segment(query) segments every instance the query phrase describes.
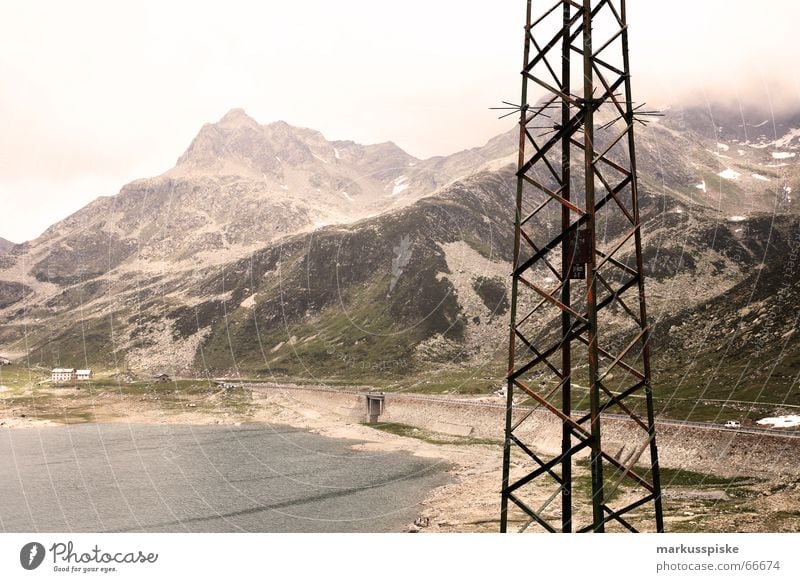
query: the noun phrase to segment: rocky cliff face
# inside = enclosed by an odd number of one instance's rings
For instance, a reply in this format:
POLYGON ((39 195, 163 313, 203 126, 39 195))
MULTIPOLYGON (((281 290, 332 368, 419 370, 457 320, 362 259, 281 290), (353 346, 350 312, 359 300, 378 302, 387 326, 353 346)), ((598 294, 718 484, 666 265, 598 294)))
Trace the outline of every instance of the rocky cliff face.
MULTIPOLYGON (((204 126, 172 171, 125 186, 117 196, 99 199, 41 235, 0 257, 0 352, 28 355, 45 366, 88 360, 91 365, 188 374, 254 374, 326 379, 434 384, 454 389, 489 389, 502 374, 507 338, 508 283, 513 237, 515 130, 495 138, 484 147, 421 161, 390 143, 366 146, 344 141, 328 141, 318 132, 281 123, 262 125, 235 109, 217 123, 204 126)), ((732 383, 739 372, 750 387, 768 381, 775 395, 788 390, 797 350, 787 347, 796 333, 796 255, 798 251, 798 208, 792 193, 799 187, 796 155, 800 133, 792 117, 772 125, 776 135, 736 132, 735 120, 701 110, 682 110, 639 132, 639 159, 651 319, 655 326, 656 372, 665 382, 698 390, 709 373, 732 383), (758 361, 742 372, 741 361, 758 361)), ((621 234, 621 224, 606 221, 601 235, 610 242, 621 234)), ((531 228, 541 232, 554 228, 554 216, 543 213, 531 228)))

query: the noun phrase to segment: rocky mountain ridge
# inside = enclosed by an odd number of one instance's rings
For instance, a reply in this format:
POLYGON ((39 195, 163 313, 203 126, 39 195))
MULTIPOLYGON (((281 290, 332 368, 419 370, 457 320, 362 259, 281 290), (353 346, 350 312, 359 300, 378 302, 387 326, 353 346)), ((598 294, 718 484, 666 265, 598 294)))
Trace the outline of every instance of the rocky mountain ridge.
MULTIPOLYGON (((47 366, 87 360, 91 366, 193 375, 240 374, 327 380, 446 384, 455 389, 494 385, 503 372, 513 222, 515 129, 494 139, 484 146, 445 157, 417 160, 390 143, 371 146, 325 140, 320 133, 279 122, 264 126, 235 109, 215 124, 205 125, 174 168, 160 176, 126 185, 118 196, 100 199, 50 229, 39 239, 17 246, 0 258, 0 351, 47 366)), ((639 132, 638 141, 650 313, 656 327, 657 372, 663 380, 698 391, 712 361, 728 383, 727 370, 740 370, 742 358, 774 363, 772 372, 752 365, 748 387, 768 377, 776 395, 791 388, 788 371, 798 358, 791 346, 798 320, 780 315, 794 308, 796 275, 787 273, 785 260, 798 250, 798 206, 792 194, 799 186, 793 119, 780 125, 783 135, 749 143, 723 129, 734 122, 687 109, 639 132), (698 371, 688 379, 680 377, 691 363, 698 371)), ((535 228, 544 233, 553 228, 553 217, 544 212, 535 228)), ((601 235, 611 242, 621 233, 612 220, 601 235)))

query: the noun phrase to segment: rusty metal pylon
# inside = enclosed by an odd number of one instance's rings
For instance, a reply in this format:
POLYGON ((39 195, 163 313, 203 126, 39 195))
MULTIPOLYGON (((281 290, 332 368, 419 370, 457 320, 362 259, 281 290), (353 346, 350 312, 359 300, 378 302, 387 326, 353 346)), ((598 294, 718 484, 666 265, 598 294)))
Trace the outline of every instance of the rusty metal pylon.
POLYGON ((632 102, 626 0, 560 0, 537 15, 528 0, 522 78, 520 129, 506 424, 501 507, 501 533, 515 522, 521 531, 537 524, 549 532, 603 532, 607 529, 664 531, 653 406, 637 182, 634 125, 653 112, 644 112, 632 102), (550 426, 561 436, 560 448, 533 445, 550 426), (609 426, 611 412, 623 414, 629 424, 615 418, 616 439, 605 439, 601 426, 609 426), (529 83, 543 89, 546 97, 534 105, 527 104, 529 83), (603 39, 594 45, 593 30, 603 39), (580 88, 572 88, 572 77, 580 88))

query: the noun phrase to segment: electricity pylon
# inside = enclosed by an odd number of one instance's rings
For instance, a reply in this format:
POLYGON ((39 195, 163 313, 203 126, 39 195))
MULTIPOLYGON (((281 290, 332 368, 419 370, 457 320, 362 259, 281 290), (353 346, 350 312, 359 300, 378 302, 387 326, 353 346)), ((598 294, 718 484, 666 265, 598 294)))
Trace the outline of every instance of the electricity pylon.
POLYGON ((548 532, 603 532, 608 530, 664 531, 651 383, 649 331, 646 308, 634 133, 634 126, 653 112, 645 112, 632 101, 626 0, 560 0, 536 15, 532 0, 527 1, 521 105, 520 128, 506 420, 501 508, 501 533, 514 524, 523 531, 536 524, 548 532), (532 105, 528 103, 530 85, 544 91, 544 98, 532 105), (555 435, 561 446, 546 444, 546 434, 555 435))

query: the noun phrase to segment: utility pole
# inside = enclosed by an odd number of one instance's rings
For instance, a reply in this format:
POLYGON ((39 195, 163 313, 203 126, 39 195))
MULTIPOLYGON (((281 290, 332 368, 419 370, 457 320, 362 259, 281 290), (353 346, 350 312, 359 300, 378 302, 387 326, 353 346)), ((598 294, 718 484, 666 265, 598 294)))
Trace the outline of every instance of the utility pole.
POLYGON ((501 532, 539 527, 549 532, 664 531, 650 368, 649 330, 646 308, 634 132, 634 126, 655 113, 643 111, 632 101, 626 0, 562 0, 552 3, 527 1, 522 83, 520 127, 506 419, 501 507, 501 532), (536 445, 555 433, 560 438, 560 451, 536 445), (533 105, 528 103, 530 88, 545 96, 533 105), (607 419, 605 413, 623 414, 624 420, 612 420, 607 419))

